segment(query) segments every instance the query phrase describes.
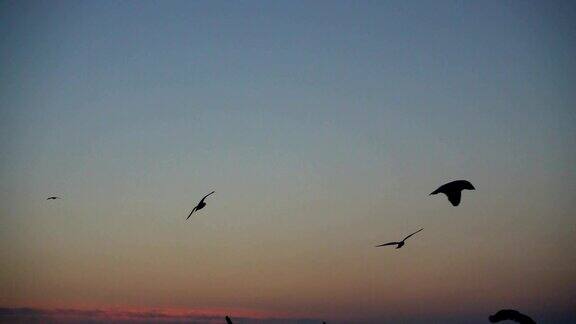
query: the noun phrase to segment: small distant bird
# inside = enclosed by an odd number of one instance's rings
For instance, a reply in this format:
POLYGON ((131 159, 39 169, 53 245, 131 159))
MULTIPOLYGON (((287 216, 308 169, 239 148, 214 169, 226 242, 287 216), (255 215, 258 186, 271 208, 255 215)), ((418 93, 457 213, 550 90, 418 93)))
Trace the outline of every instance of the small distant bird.
POLYGON ((378 247, 393 245, 397 245, 396 249, 399 249, 405 245, 405 241, 412 236, 419 232, 423 230, 423 228, 405 237, 402 241, 398 242, 391 242, 375 246, 378 247))
POLYGON ((461 199, 461 191, 466 189, 467 190, 475 190, 475 188, 469 181, 465 180, 458 180, 447 183, 441 186, 429 195, 435 195, 439 193, 444 193, 453 206, 459 206, 461 199))
POLYGON ((56 196, 52 196, 50 197, 49 197, 45 200, 52 200, 61 199, 61 198, 56 196))
POLYGON ((207 197, 216 192, 214 191, 212 191, 201 199, 201 200, 198 204, 198 205, 194 207, 188 216, 187 219, 196 211, 197 211, 205 207, 206 205, 206 203, 204 201, 207 197))
POLYGON ((515 310, 508 309, 504 309, 497 312, 496 314, 489 316, 489 321, 492 323, 496 323, 507 320, 514 321, 521 324, 536 324, 536 322, 530 317, 515 310))
POLYGON ((229 324, 233 324, 230 318, 231 317, 226 316, 225 319, 226 319, 226 323, 229 324))

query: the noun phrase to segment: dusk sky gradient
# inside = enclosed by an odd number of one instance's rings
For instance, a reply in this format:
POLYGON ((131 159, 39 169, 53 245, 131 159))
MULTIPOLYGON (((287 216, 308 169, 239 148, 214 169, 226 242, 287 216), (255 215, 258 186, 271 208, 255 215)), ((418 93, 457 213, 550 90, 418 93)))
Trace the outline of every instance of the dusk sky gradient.
POLYGON ((134 310, 183 313, 238 314, 244 318, 322 319, 332 323, 487 323, 487 316, 502 308, 515 308, 545 323, 576 323, 576 2, 570 1, 4 1, 0 5, 0 308, 99 310, 134 310), (427 196, 440 185, 454 179, 469 179, 478 190, 464 192, 461 206, 452 207, 444 196, 427 196), (399 239, 423 227, 401 250, 372 246, 399 239), (215 189, 205 208, 186 221, 186 216, 202 196, 215 189), (62 196, 63 200, 45 201, 50 195, 62 196))

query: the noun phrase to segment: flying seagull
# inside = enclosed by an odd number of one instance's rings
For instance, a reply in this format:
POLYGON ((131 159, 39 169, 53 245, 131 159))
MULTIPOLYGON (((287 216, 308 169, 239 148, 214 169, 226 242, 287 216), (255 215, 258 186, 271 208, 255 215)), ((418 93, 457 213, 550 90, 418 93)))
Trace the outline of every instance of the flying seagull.
POLYGON ((61 198, 56 196, 52 196, 50 197, 49 197, 45 200, 52 200, 61 199, 61 198))
POLYGON ((412 236, 419 232, 423 230, 423 228, 405 237, 402 241, 398 242, 391 242, 375 246, 378 247, 393 245, 397 245, 396 249, 399 249, 405 245, 405 241, 412 236))
POLYGON ((521 324, 536 324, 536 322, 530 317, 515 310, 509 309, 504 309, 497 312, 496 314, 489 316, 489 321, 492 323, 497 323, 501 321, 508 321, 506 320, 514 321, 521 324))
POLYGON ((469 181, 465 180, 458 180, 447 183, 441 186, 429 195, 435 195, 439 193, 444 193, 453 206, 459 206, 461 199, 461 191, 466 189, 467 190, 475 190, 475 188, 469 181))
POLYGON ((196 211, 197 211, 205 207, 206 205, 206 203, 204 201, 207 197, 214 193, 216 191, 213 191, 203 197, 200 201, 197 206, 194 207, 188 216, 187 219, 196 211))

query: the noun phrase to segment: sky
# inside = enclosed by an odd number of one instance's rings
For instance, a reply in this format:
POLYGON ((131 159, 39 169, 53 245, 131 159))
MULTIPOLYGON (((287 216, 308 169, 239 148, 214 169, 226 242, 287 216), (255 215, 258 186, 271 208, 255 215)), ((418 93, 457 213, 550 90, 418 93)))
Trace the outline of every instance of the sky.
POLYGON ((487 323, 487 316, 503 308, 515 308, 546 324, 576 322, 576 171, 576 5, 570 1, 8 1, 0 2, 0 301, 0 317, 16 319, 34 316, 91 321, 114 318, 129 321, 208 321, 228 314, 246 323, 433 323, 487 323), (444 196, 427 195, 442 184, 459 178, 471 181, 477 190, 464 192, 461 206, 452 207, 444 196), (373 246, 402 237, 423 227, 401 250, 373 246), (202 196, 215 189, 205 208, 186 221, 186 216, 202 196), (61 200, 45 201, 51 195, 62 196, 61 200))

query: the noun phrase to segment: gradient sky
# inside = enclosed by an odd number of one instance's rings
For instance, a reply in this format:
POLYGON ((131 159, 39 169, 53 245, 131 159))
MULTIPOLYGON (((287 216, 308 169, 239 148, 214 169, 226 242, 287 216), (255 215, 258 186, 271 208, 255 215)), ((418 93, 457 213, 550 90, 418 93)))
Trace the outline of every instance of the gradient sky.
POLYGON ((239 314, 246 317, 307 318, 327 319, 334 323, 431 322, 485 323, 488 315, 502 308, 516 308, 544 322, 576 321, 576 88, 576 5, 571 1, 493 1, 0 1, 0 306, 51 309, 128 309, 239 314), (454 209, 444 197, 427 195, 441 184, 456 179, 469 179, 478 190, 464 192, 462 205, 454 209), (422 227, 426 228, 400 250, 372 248, 375 244, 397 239, 422 227), (200 197, 214 189, 206 208, 186 221, 186 216, 200 197), (50 194, 64 197, 58 201, 45 201, 50 194))

